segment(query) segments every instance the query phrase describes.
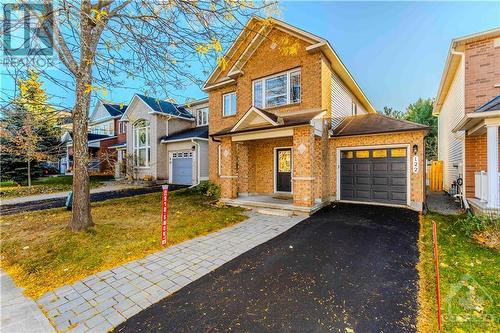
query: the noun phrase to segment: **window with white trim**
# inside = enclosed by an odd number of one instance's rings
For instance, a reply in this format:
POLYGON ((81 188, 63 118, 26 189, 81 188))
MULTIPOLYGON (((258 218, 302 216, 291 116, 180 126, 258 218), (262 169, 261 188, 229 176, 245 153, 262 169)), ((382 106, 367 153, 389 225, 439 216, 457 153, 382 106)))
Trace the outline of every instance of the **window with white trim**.
POLYGON ((134 162, 135 166, 142 167, 149 167, 150 163, 150 123, 143 119, 134 123, 133 128, 133 144, 134 162))
POLYGON ((126 123, 122 121, 119 121, 119 134, 122 134, 126 132, 126 123))
POLYGON ((253 106, 260 108, 268 108, 297 103, 301 101, 301 69, 295 69, 289 71, 277 74, 256 80, 253 81, 253 106))
POLYGON ((196 118, 197 126, 203 126, 208 125, 208 109, 206 106, 205 108, 197 109, 196 112, 196 118))
POLYGON ((236 113, 236 92, 230 92, 232 93, 224 94, 223 97, 223 116, 228 116, 235 115, 236 113))

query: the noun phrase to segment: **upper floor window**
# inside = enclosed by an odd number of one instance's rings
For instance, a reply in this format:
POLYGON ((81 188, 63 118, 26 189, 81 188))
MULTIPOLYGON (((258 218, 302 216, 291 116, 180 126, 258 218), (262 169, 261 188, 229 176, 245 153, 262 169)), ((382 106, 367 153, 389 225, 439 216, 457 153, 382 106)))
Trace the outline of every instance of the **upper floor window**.
POLYGON ((357 105, 353 100, 352 105, 352 115, 357 115, 357 105))
POLYGON ((232 92, 227 94, 223 95, 223 116, 228 116, 235 115, 236 113, 236 92, 232 92))
POLYGON ((119 124, 119 134, 122 134, 126 132, 126 123, 122 121, 120 121, 119 124))
POLYGON ((299 103, 301 99, 301 73, 300 69, 295 69, 282 73, 281 73, 253 81, 253 105, 258 108, 269 108, 288 104, 299 103))
POLYGON ((150 163, 150 125, 148 121, 144 120, 140 120, 133 124, 133 141, 134 161, 136 166, 143 167, 148 167, 150 163))
POLYGON ((208 124, 208 108, 202 108, 197 110, 196 111, 196 120, 197 126, 204 126, 208 124))

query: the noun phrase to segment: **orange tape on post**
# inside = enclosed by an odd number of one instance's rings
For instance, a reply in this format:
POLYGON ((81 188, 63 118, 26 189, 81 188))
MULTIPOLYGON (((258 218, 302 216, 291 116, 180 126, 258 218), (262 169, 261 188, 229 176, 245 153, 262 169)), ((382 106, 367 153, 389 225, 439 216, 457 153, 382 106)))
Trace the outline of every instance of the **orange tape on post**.
POLYGON ((439 270, 438 245, 437 234, 437 228, 436 223, 434 220, 432 229, 433 235, 433 246, 435 271, 436 285, 437 310, 438 329, 438 333, 442 332, 441 331, 441 305, 440 288, 439 279, 440 281, 439 270))
POLYGON ((167 245, 167 241, 168 219, 168 185, 163 185, 162 188, 162 216, 161 237, 161 242, 162 246, 166 246, 167 245))

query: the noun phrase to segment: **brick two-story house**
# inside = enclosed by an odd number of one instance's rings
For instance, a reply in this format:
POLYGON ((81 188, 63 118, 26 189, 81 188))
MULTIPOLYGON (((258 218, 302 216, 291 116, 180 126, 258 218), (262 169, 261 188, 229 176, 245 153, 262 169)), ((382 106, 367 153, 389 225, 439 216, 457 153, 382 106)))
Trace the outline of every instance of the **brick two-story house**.
MULTIPOLYGON (((90 159, 89 164, 89 172, 94 173, 99 172, 104 173, 106 172, 113 173, 116 159, 120 155, 126 140, 125 128, 119 121, 128 106, 123 104, 110 103, 99 100, 89 116, 88 150, 90 159)), ((62 142, 66 144, 66 156, 64 159, 64 172, 71 172, 73 161, 72 136, 71 132, 67 131, 62 138, 62 142)))
POLYGON ((453 193, 457 192, 456 180, 460 177, 463 182, 461 190, 474 210, 481 212, 500 212, 499 185, 499 146, 498 141, 500 121, 500 28, 454 39, 451 43, 438 92, 435 101, 434 114, 438 116, 438 148, 439 160, 444 161, 444 174, 443 181, 445 190, 453 193))
POLYGON ((424 178, 424 140, 427 130, 424 126, 379 115, 331 46, 326 40, 278 20, 253 17, 225 55, 226 65, 216 67, 203 88, 209 95, 210 138, 209 143, 209 179, 221 185, 221 199, 233 205, 281 208, 300 213, 310 213, 332 201, 339 201, 402 206, 421 211, 425 199, 424 178))

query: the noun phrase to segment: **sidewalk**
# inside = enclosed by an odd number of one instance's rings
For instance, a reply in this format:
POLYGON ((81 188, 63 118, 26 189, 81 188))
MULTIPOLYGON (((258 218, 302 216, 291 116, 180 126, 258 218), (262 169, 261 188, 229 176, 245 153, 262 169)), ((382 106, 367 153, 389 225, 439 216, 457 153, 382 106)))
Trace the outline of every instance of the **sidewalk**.
POLYGON ((0 332, 5 333, 51 333, 55 331, 47 319, 34 301, 24 296, 21 289, 17 287, 9 276, 5 273, 1 271, 0 275, 1 297, 1 302, 0 332))
MULTIPOLYGON (((66 198, 71 191, 66 191, 62 192, 50 193, 43 194, 26 196, 7 199, 0 199, 0 205, 10 205, 24 203, 33 202, 43 200, 62 198, 66 198)), ((136 186, 128 184, 117 184, 115 185, 108 185, 90 190, 90 194, 97 193, 101 193, 111 191, 121 190, 125 189, 142 187, 140 186, 136 186)))
POLYGON ((74 332, 106 332, 139 312, 252 248, 277 236, 306 218, 302 216, 285 217, 264 215, 251 211, 248 219, 236 225, 173 246, 146 257, 106 271, 95 274, 73 284, 65 286, 44 295, 37 301, 44 309, 58 330, 74 332))

